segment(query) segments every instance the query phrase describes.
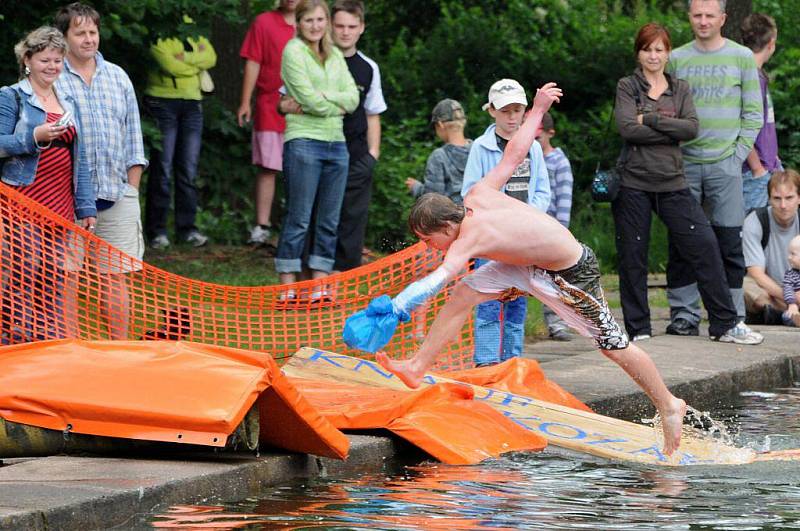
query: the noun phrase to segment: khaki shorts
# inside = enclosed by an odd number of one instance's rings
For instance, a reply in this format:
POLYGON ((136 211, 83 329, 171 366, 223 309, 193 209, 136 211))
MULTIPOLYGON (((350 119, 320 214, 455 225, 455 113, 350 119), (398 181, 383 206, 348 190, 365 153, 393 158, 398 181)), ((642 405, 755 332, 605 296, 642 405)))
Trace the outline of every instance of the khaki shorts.
POLYGON ((744 297, 746 310, 748 313, 759 314, 762 310, 763 303, 768 303, 774 306, 776 301, 762 288, 757 283, 753 278, 748 275, 745 275, 743 282, 744 297), (760 299, 762 303, 757 305, 756 301, 760 299))
POLYGON ((128 185, 122 198, 109 209, 98 211, 95 234, 113 248, 103 245, 93 245, 89 255, 95 262, 98 272, 103 273, 127 273, 141 270, 143 266, 141 261, 144 254, 145 246, 142 228, 141 213, 138 190, 128 185))

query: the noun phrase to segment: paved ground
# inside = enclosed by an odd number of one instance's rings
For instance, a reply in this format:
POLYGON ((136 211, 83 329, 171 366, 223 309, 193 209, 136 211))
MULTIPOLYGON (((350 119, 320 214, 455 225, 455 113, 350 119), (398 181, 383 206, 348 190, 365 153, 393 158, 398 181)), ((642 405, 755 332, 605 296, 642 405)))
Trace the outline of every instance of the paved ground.
MULTIPOLYGON (((299 477, 380 469, 387 459, 415 454, 407 445, 394 439, 374 436, 352 436, 351 458, 345 463, 301 455, 229 456, 206 454, 180 460, 157 459, 145 457, 131 459, 61 456, 43 458, 6 460, 0 468, 0 529, 93 529, 125 524, 135 513, 149 512, 155 506, 210 498, 237 499, 266 486, 299 477)), ((779 327, 761 327, 767 340, 760 346, 746 347, 711 342, 707 336, 684 338, 663 335, 666 324, 666 309, 654 311, 654 338, 640 343, 654 358, 666 381, 675 393, 697 408, 710 409, 743 389, 766 389, 793 383, 800 368, 800 331, 779 327)), ((629 419, 653 414, 648 400, 614 363, 607 361, 586 339, 577 337, 571 342, 540 341, 528 344, 526 355, 539 361, 548 376, 602 413, 629 419)))

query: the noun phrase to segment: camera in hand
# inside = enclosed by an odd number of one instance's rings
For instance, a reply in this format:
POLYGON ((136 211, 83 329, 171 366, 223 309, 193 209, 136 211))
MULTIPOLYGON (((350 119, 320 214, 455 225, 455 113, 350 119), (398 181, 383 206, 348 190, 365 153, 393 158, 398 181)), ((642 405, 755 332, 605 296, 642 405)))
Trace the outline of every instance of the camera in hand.
POLYGON ((60 127, 63 126, 67 126, 71 125, 72 121, 72 114, 70 111, 66 111, 59 120, 55 122, 55 125, 60 127))

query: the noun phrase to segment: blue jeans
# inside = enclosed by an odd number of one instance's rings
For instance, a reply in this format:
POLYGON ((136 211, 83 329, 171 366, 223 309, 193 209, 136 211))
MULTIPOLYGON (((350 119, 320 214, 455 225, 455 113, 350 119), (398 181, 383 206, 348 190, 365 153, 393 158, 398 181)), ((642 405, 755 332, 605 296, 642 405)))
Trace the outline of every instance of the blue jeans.
POLYGON ((287 202, 285 215, 279 239, 275 264, 278 273, 297 273, 302 271, 302 259, 306 238, 313 233, 313 240, 309 246, 308 267, 313 270, 329 272, 333 269, 337 242, 337 231, 348 174, 349 157, 345 142, 327 142, 308 139, 293 139, 284 144, 283 173, 286 185, 287 202), (313 211, 316 211, 313 230, 309 230, 313 211))
MULTIPOLYGON (((747 170, 743 172, 743 186, 744 206, 745 214, 757 208, 767 206, 768 200, 768 184, 773 172, 768 172, 759 178, 755 178, 751 170, 747 170)), ((782 170, 781 165, 775 170, 782 170)))
POLYGON ((170 207, 173 167, 175 178, 175 211, 174 220, 178 238, 183 238, 196 229, 195 220, 197 208, 197 191, 195 182, 202 139, 203 119, 202 102, 195 100, 144 97, 145 110, 154 118, 162 136, 162 151, 152 151, 147 181, 145 219, 145 232, 149 239, 162 235, 167 236, 167 220, 170 207))
MULTIPOLYGON (((524 296, 504 303, 496 300, 487 301, 476 306, 474 341, 474 364, 498 363, 521 355, 524 341, 524 324, 527 311, 527 297, 524 296)), ((476 259, 476 268, 484 265, 488 260, 476 259)))

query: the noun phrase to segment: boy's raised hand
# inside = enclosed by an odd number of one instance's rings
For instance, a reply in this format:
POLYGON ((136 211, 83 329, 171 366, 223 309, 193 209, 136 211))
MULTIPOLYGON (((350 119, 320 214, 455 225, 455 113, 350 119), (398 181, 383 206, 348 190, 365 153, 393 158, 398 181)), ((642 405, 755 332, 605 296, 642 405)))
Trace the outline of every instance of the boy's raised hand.
POLYGON ((537 109, 546 112, 554 102, 558 103, 563 95, 562 90, 557 86, 555 82, 548 82, 537 90, 533 103, 533 109, 537 109))

